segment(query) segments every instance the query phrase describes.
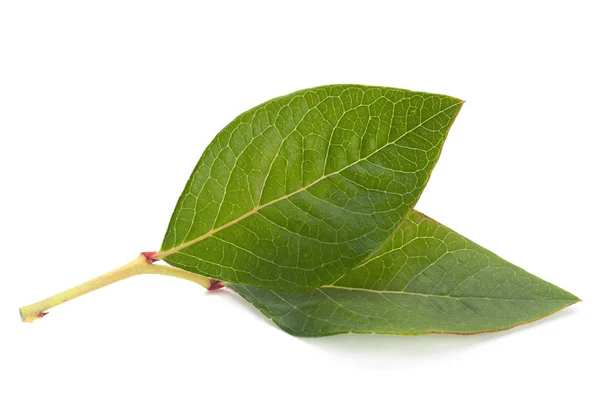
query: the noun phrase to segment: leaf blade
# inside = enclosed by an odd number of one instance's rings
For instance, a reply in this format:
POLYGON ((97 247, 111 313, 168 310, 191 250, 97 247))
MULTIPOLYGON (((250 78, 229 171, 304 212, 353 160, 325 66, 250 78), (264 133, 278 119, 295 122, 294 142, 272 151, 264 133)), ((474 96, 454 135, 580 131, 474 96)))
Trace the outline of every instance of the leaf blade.
POLYGON ((159 256, 172 265, 218 279, 269 288, 294 289, 319 286, 331 282, 376 250, 390 235, 415 204, 436 162, 448 131, 462 104, 460 100, 445 96, 387 88, 350 85, 333 85, 298 92, 269 101, 239 116, 218 135, 205 152, 194 171, 176 207, 159 256))
POLYGON ((509 263, 444 226, 414 210, 387 248, 380 251, 379 255, 348 273, 334 284, 303 291, 276 291, 233 284, 229 286, 285 331, 296 336, 315 337, 349 333, 377 333, 411 335, 434 333, 472 334, 502 330, 537 320, 579 301, 577 297, 509 263), (433 249, 427 255, 426 248, 433 249))

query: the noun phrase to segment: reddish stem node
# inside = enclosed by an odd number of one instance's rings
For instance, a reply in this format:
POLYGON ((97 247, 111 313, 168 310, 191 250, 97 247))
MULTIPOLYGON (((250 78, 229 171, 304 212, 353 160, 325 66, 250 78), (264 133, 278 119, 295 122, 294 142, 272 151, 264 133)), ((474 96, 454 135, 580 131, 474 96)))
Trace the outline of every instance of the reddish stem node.
POLYGON ((153 257, 158 253, 156 252, 142 252, 141 255, 145 257, 146 261, 148 264, 152 264, 154 262, 158 260, 153 257))
POLYGON ((210 279, 210 287, 206 290, 212 291, 220 289, 224 287, 225 287, 220 280, 210 279))

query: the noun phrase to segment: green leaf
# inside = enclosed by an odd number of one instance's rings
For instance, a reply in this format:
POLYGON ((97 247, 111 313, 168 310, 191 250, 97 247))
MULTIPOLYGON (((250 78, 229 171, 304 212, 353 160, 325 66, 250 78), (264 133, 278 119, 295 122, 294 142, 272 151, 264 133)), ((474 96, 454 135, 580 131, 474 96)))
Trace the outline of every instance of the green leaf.
POLYGON ((220 132, 201 157, 178 202, 157 258, 166 260, 171 265, 219 280, 278 290, 310 288, 332 283, 372 254, 386 241, 415 205, 438 158, 448 131, 463 102, 453 97, 390 88, 349 85, 333 85, 304 90, 271 100, 242 114, 220 132))
POLYGON ((297 336, 314 337, 348 333, 375 333, 412 335, 432 333, 470 334, 502 330, 539 319, 579 301, 577 297, 519 268, 417 211, 413 211, 393 236, 392 240, 380 249, 367 261, 349 271, 333 284, 302 291, 278 291, 233 284, 227 286, 239 294, 286 332, 297 336))

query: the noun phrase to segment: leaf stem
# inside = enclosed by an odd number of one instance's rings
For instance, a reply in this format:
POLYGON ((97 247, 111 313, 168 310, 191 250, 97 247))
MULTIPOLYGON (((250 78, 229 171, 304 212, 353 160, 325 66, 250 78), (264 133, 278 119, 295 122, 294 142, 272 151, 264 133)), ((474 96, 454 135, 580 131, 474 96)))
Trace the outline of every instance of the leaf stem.
POLYGON ((33 304, 19 308, 21 316, 23 322, 32 322, 46 315, 49 309, 56 306, 100 288, 136 275, 145 274, 156 274, 176 277, 198 283, 206 289, 211 289, 215 281, 191 272, 163 265, 157 265, 152 263, 154 260, 148 255, 154 253, 142 253, 138 258, 114 270, 60 293, 33 304))

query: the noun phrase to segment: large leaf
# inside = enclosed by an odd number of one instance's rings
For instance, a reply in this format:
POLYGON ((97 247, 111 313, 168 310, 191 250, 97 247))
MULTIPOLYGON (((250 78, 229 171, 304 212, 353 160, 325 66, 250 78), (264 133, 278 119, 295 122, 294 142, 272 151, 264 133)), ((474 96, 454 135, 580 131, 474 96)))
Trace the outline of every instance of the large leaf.
POLYGON ((302 291, 278 291, 233 284, 229 286, 285 331, 294 335, 311 337, 350 333, 422 334, 433 333, 469 334, 501 330, 539 319, 579 301, 577 297, 519 268, 417 211, 413 211, 393 236, 392 240, 384 246, 366 262, 349 271, 333 284, 302 291))
POLYGON ((242 114, 220 132, 203 154, 177 204, 161 249, 156 258, 166 260, 169 264, 216 279, 260 287, 283 290, 316 287, 331 283, 367 258, 383 244, 412 209, 421 193, 438 158, 448 131, 462 104, 460 100, 446 96, 388 88, 351 85, 334 85, 305 90, 271 100, 242 114))

